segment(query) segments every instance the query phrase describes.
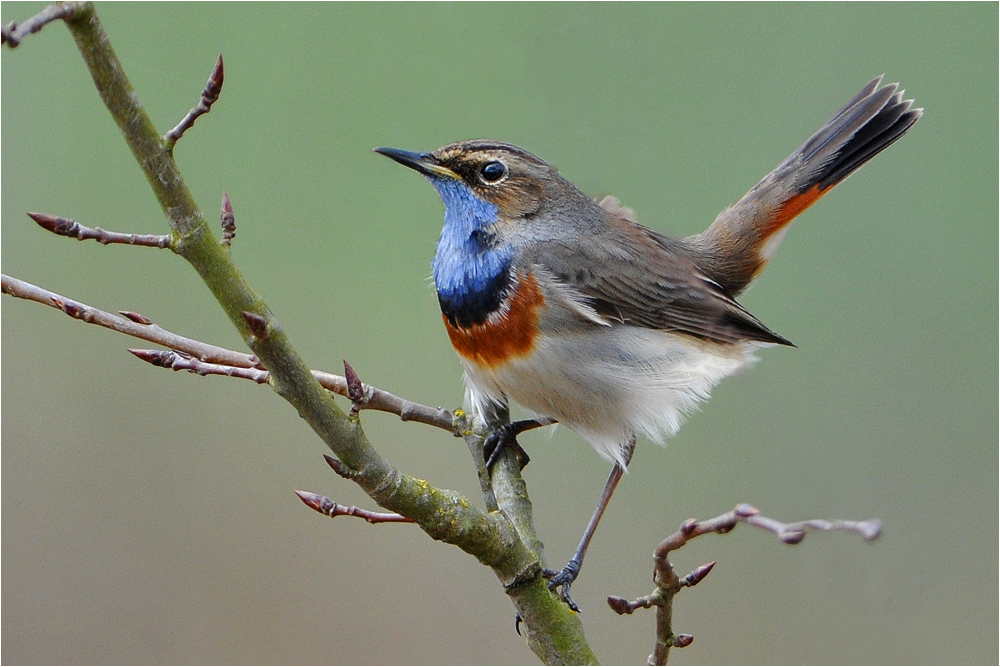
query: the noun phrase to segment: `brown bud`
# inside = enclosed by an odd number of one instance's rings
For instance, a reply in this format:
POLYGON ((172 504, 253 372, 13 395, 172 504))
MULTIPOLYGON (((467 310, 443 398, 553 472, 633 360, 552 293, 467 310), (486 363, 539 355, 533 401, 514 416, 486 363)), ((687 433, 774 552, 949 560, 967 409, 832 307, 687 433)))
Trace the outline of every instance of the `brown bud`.
POLYGON ((322 514, 332 516, 336 511, 337 505, 335 502, 324 496, 314 493, 296 490, 295 492, 304 503, 312 509, 322 514))
POLYGON ((46 230, 59 235, 70 236, 75 236, 78 225, 76 221, 69 219, 41 213, 30 212, 26 214, 39 225, 46 230))
POLYGON ((346 479, 350 479, 356 476, 357 472, 342 462, 335 458, 324 454, 324 458, 329 466, 340 476, 346 479))
POLYGON ((695 569, 684 577, 681 581, 681 585, 692 587, 701 582, 712 570, 716 564, 716 561, 712 561, 701 566, 695 569))
POLYGON ((801 543, 805 536, 805 531, 800 528, 792 528, 781 531, 779 537, 783 543, 794 545, 801 543))
POLYGON ((236 224, 231 202, 227 192, 225 190, 222 195, 221 214, 221 224, 223 232, 221 242, 225 246, 230 246, 236 234, 236 224))
POLYGON ((610 596, 606 599, 608 604, 611 609, 620 615, 631 614, 633 610, 632 605, 626 599, 615 596, 610 596))
POLYGON ((345 378, 347 382, 347 386, 348 396, 352 402, 357 402, 362 400, 364 393, 362 383, 358 375, 347 361, 343 360, 345 371, 345 378))
POLYGON ((203 97, 207 106, 211 106, 219 97, 224 81, 224 66, 222 53, 220 54, 207 82, 203 92, 203 97))
POLYGON ((269 336, 270 331, 270 327, 265 317, 261 315, 248 311, 243 311, 242 316, 250 331, 257 339, 264 340, 269 336))
POLYGON ((140 359, 158 367, 171 368, 176 355, 172 351, 167 351, 147 349, 139 349, 129 348, 128 351, 140 359))
POLYGON ((136 323, 145 325, 149 325, 153 324, 152 320, 151 320, 143 315, 132 311, 119 311, 120 314, 130 320, 136 323))

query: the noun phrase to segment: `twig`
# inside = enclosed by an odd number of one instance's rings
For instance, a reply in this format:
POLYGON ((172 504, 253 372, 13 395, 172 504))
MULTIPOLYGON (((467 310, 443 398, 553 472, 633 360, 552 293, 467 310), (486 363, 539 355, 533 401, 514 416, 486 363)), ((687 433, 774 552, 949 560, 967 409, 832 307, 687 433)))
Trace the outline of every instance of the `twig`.
MULTIPOLYGON (((423 405, 395 395, 389 392, 367 384, 362 383, 364 409, 376 410, 395 414, 403 421, 412 421, 436 427, 458 436, 452 412, 442 408, 423 405)), ((324 388, 340 396, 350 397, 347 379, 341 376, 321 371, 311 371, 324 388)))
POLYGON ((631 614, 635 609, 657 607, 657 634, 653 652, 648 659, 649 665, 665 665, 671 648, 681 648, 690 645, 694 638, 688 634, 674 634, 672 628, 672 604, 674 596, 683 588, 698 585, 716 566, 714 561, 697 568, 683 577, 678 577, 668 559, 669 553, 683 546, 693 538, 710 533, 726 534, 741 522, 772 532, 786 544, 794 545, 802 542, 808 530, 839 530, 857 533, 867 542, 876 539, 881 534, 881 522, 875 519, 864 521, 838 521, 812 520, 794 523, 784 523, 761 515, 755 507, 743 502, 731 511, 705 521, 689 519, 682 523, 679 530, 662 541, 654 552, 654 578, 657 588, 650 594, 631 601, 615 596, 608 597, 608 605, 619 614, 631 614))
POLYGON ((773 533, 786 544, 797 544, 803 540, 807 530, 841 530, 858 533, 866 542, 876 539, 881 533, 881 522, 876 519, 864 521, 836 521, 814 520, 788 524, 761 515, 758 509, 746 503, 742 503, 731 511, 711 519, 700 522, 694 519, 689 519, 683 523, 678 531, 661 542, 654 552, 654 558, 658 561, 666 559, 669 552, 679 548, 695 537, 708 533, 727 533, 739 523, 744 523, 761 528, 773 533))
POLYGON ((123 310, 124 318, 68 298, 5 274, 0 274, 3 293, 55 308, 76 319, 111 329, 136 338, 184 352, 200 360, 240 367, 255 367, 259 362, 255 356, 212 345, 175 334, 160 327, 141 315, 123 310))
POLYGON ((168 368, 175 371, 186 371, 203 376, 212 375, 218 375, 251 380, 259 384, 265 384, 269 381, 270 375, 266 369, 230 366, 205 362, 197 359, 181 351, 175 350, 157 350, 128 348, 129 352, 138 358, 157 367, 168 368))
POLYGON ((172 129, 164 136, 163 140, 168 150, 172 150, 175 144, 200 116, 208 113, 213 105, 219 98, 224 81, 224 67, 222 54, 220 54, 200 97, 198 104, 188 112, 186 116, 172 129))
POLYGON ((341 505, 324 496, 309 492, 296 490, 295 492, 303 502, 313 510, 332 518, 339 516, 352 516, 361 518, 371 524, 388 523, 415 523, 412 519, 396 513, 385 513, 366 510, 353 506, 347 506, 341 505))
POLYGON ((89 228, 72 219, 40 213, 30 212, 26 214, 41 227, 55 234, 81 240, 95 240, 105 245, 112 244, 123 244, 173 249, 174 241, 172 235, 145 235, 121 233, 106 231, 99 227, 89 228))
POLYGON ((7 45, 11 48, 16 48, 27 35, 38 32, 47 24, 57 20, 63 20, 75 14, 80 8, 80 3, 72 2, 50 5, 34 16, 20 23, 12 22, 2 28, 2 38, 0 42, 7 45))
MULTIPOLYGON (((368 409, 395 414, 405 421, 413 421, 437 427, 455 434, 454 416, 450 411, 418 404, 361 382, 358 400, 351 402, 360 409, 368 409)), ((271 375, 266 369, 244 365, 230 365, 207 362, 178 350, 170 351, 134 349, 128 351, 148 363, 177 371, 186 371, 202 376, 215 375, 245 379, 261 384, 270 383, 271 375)), ((351 399, 352 391, 347 378, 322 371, 311 371, 324 388, 338 395, 351 399)))
MULTIPOLYGON (((160 327, 141 314, 125 311, 122 317, 76 301, 1 273, 3 293, 56 308, 76 319, 108 328, 130 336, 166 347, 178 353, 172 358, 156 355, 169 355, 173 353, 154 350, 130 350, 133 354, 154 365, 206 375, 217 375, 247 379, 262 384, 270 382, 270 375, 261 365, 257 357, 177 335, 160 327)), ((404 421, 413 421, 437 427, 457 435, 453 414, 448 410, 422 405, 369 385, 362 383, 360 400, 365 408, 394 414, 404 421)), ((343 377, 322 371, 311 371, 323 387, 336 394, 350 398, 347 379, 343 377)))

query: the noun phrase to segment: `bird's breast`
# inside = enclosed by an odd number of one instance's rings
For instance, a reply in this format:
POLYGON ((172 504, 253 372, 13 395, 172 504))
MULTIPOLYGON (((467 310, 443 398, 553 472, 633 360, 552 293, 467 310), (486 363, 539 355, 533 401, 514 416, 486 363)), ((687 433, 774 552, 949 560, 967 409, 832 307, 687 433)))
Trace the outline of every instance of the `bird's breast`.
POLYGON ((539 331, 540 311, 544 305, 545 299, 535 277, 531 273, 524 275, 516 274, 497 307, 479 322, 464 325, 443 313, 443 319, 453 347, 464 360, 485 369, 496 369, 512 360, 530 355, 533 350, 539 331))

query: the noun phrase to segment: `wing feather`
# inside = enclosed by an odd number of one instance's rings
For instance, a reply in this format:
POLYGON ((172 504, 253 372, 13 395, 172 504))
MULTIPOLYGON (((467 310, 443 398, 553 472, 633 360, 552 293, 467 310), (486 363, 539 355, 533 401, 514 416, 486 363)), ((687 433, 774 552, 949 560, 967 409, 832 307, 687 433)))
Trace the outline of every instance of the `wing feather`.
POLYGON ((693 262, 683 240, 662 236, 623 216, 610 215, 607 226, 581 244, 553 240, 526 250, 522 255, 523 269, 540 271, 578 295, 574 300, 587 306, 586 314, 597 314, 604 324, 624 323, 629 325, 674 332, 724 344, 752 341, 791 345, 788 340, 770 330, 738 303, 717 283, 704 274, 693 262))

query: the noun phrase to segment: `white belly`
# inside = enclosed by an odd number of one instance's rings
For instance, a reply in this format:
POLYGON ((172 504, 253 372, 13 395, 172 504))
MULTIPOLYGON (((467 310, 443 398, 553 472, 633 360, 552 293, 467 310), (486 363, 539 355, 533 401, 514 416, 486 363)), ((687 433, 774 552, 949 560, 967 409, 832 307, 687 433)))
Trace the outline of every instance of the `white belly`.
POLYGON ((596 327, 570 334, 537 336, 531 353, 490 369, 465 360, 467 397, 475 414, 484 414, 491 402, 502 402, 506 396, 536 416, 553 418, 583 437, 607 460, 624 464, 623 448, 635 434, 641 433, 662 444, 665 438, 675 434, 686 416, 708 397, 712 386, 754 360, 753 351, 767 345, 753 342, 721 345, 661 331, 623 325, 611 327, 596 327))

